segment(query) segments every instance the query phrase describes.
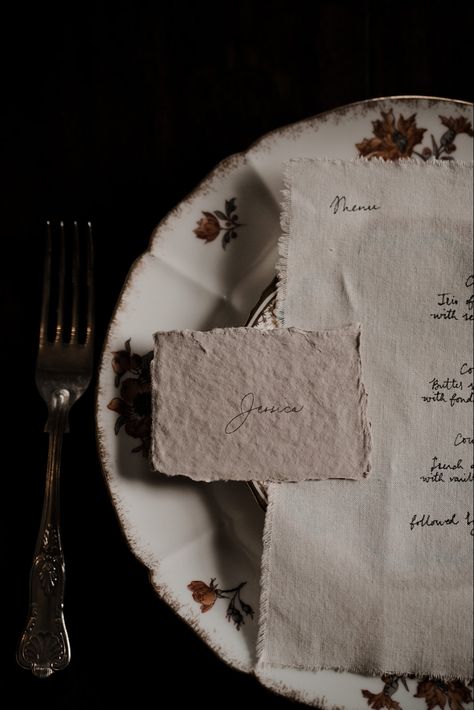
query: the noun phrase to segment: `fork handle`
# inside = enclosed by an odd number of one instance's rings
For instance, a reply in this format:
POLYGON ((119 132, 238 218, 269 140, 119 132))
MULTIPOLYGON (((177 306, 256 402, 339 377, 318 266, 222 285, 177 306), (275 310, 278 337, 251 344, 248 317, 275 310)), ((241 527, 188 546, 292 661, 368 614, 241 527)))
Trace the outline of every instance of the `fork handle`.
POLYGON ((23 667, 31 670, 34 675, 42 678, 50 676, 55 671, 65 668, 70 662, 70 646, 63 613, 65 578, 65 565, 60 532, 60 498, 59 493, 61 452, 63 435, 66 430, 71 397, 67 389, 59 389, 52 394, 49 406, 49 417, 46 429, 49 433, 49 442, 45 492, 42 515, 30 576, 29 614, 27 624, 19 643, 17 658, 19 664, 23 667))

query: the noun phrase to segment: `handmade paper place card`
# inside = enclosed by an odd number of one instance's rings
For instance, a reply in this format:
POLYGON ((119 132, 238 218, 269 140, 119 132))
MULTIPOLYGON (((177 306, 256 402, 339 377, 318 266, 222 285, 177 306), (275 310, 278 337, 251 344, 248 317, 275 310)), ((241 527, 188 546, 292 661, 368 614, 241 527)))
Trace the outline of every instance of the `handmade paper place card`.
POLYGON ((370 436, 366 416, 366 396, 361 379, 359 347, 360 334, 358 325, 340 329, 312 332, 294 328, 263 331, 250 328, 217 329, 209 332, 185 331, 158 332, 155 336, 155 349, 152 367, 153 407, 152 464, 159 472, 171 475, 185 475, 200 481, 230 480, 293 481, 334 478, 362 479, 369 471, 370 436))
POLYGON ((472 677, 473 535, 473 312, 472 166, 447 162, 302 160, 289 163, 280 264, 280 315, 285 326, 315 329, 337 327, 356 320, 362 324, 361 352, 374 444, 371 477, 361 486, 349 481, 302 482, 298 486, 272 485, 266 523, 258 671, 264 676, 268 666, 293 667, 306 670, 335 669, 368 674, 426 675, 448 680, 472 677))

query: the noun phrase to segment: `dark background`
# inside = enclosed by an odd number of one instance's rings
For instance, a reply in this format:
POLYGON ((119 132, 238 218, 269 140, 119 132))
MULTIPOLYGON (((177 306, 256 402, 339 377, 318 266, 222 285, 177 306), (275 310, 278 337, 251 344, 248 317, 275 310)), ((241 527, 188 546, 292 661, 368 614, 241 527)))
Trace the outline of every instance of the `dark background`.
POLYGON ((471 60, 472 4, 437 2, 294 2, 246 0, 232 4, 169 2, 104 3, 22 6, 4 16, 1 27, 3 204, 1 220, 3 464, 2 511, 2 620, 0 636, 0 698, 13 691, 13 707, 88 709, 120 707, 128 694, 133 705, 163 707, 200 702, 227 709, 250 701, 281 709, 292 704, 266 691, 253 678, 227 668, 153 592, 146 573, 126 546, 100 472, 94 437, 93 387, 72 412, 72 433, 65 444, 63 487, 63 536, 67 559, 67 621, 73 652, 70 668, 43 682, 15 666, 15 646, 26 616, 29 567, 39 520, 47 442, 42 430, 46 411, 34 388, 34 372, 45 219, 91 218, 96 225, 97 351, 131 261, 145 249, 153 227, 222 158, 242 149, 266 131, 348 102, 384 95, 417 94, 473 100, 472 84, 466 69, 471 60))

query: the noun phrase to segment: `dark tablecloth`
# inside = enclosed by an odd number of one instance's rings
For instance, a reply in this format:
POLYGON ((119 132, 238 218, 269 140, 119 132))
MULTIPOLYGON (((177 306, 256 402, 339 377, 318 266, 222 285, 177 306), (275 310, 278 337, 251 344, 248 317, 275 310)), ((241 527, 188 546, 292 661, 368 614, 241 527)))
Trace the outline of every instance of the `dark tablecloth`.
POLYGON ((72 647, 70 668, 42 682, 15 665, 15 647, 26 616, 29 568, 39 520, 48 437, 42 433, 46 410, 33 385, 45 219, 91 218, 95 224, 97 304, 97 359, 106 328, 128 268, 146 246, 153 227, 223 157, 244 149, 264 132, 348 102, 384 95, 421 94, 473 100, 468 74, 473 5, 438 2, 393 3, 385 0, 293 2, 246 0, 235 4, 139 2, 37 4, 2 12, 2 165, 1 274, 3 455, 1 587, 3 591, 0 676, 3 699, 12 691, 14 708, 91 709, 122 707, 128 695, 136 707, 164 707, 198 703, 226 709, 253 702, 277 708, 292 704, 262 688, 254 678, 228 668, 152 591, 146 571, 127 548, 102 477, 95 442, 92 387, 73 411, 63 459, 63 539, 67 562, 66 616, 72 647))

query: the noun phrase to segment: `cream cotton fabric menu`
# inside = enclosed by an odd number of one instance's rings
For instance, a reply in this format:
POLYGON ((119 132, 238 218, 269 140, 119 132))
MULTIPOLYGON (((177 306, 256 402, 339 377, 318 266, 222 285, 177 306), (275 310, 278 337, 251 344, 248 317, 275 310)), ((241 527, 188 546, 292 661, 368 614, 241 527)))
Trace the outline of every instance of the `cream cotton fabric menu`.
POLYGON ((472 164, 365 161, 300 160, 289 163, 280 266, 279 307, 283 325, 312 329, 338 328, 352 322, 361 322, 364 334, 361 349, 373 441, 371 477, 363 482, 335 480, 271 485, 265 530, 258 671, 263 676, 268 665, 309 670, 336 669, 368 674, 395 673, 466 679, 472 676, 472 400, 473 325, 472 164))

